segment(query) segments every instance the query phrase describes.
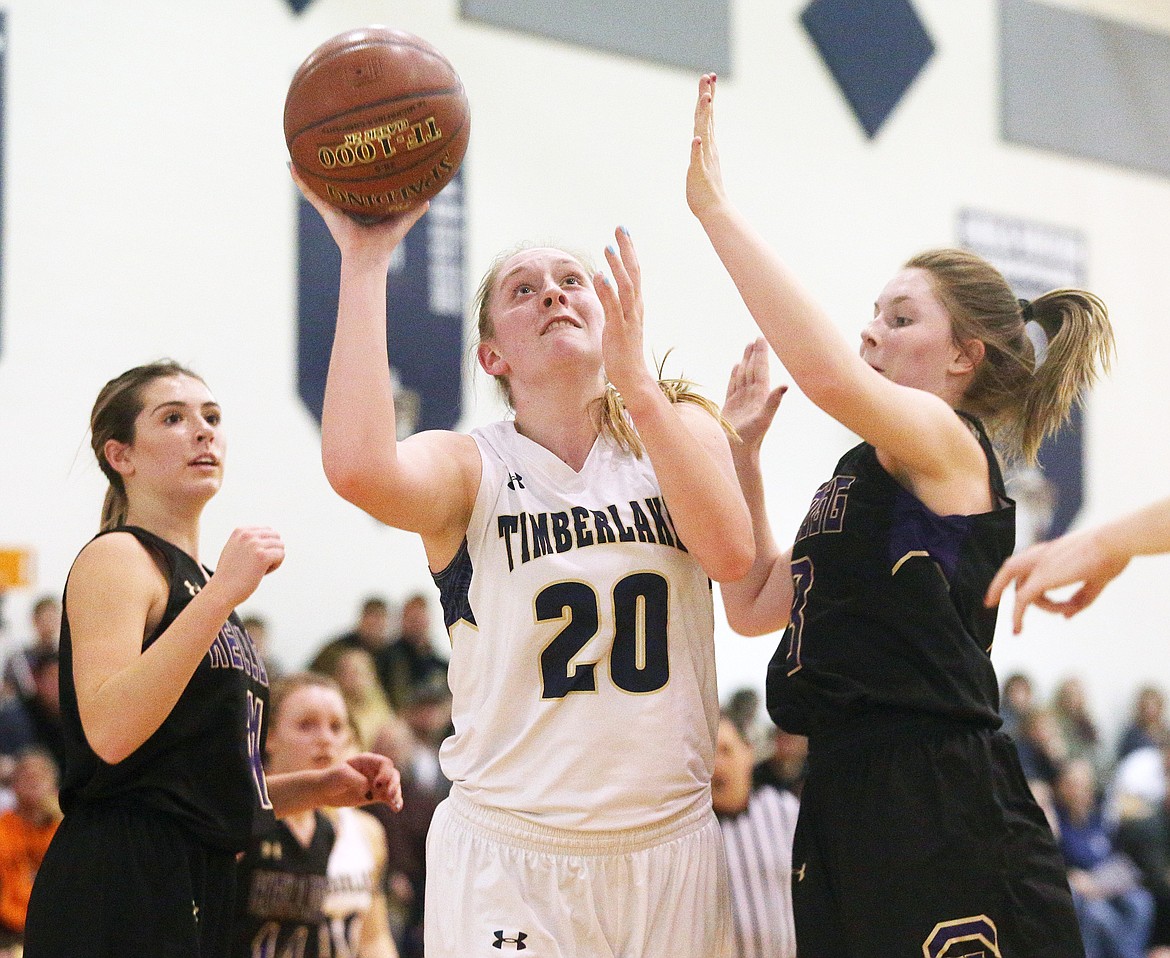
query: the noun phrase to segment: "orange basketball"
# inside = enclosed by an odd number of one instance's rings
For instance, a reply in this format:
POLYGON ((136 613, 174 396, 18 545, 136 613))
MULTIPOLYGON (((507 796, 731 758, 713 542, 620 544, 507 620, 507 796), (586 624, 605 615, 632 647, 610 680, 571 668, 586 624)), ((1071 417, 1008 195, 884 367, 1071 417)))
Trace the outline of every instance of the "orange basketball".
POLYGON ((322 44, 305 59, 292 78, 284 106, 284 133, 293 164, 312 190, 336 208, 373 221, 406 210, 438 193, 457 172, 467 149, 470 130, 470 113, 463 86, 451 63, 429 43, 407 32, 378 25, 341 33, 322 44))

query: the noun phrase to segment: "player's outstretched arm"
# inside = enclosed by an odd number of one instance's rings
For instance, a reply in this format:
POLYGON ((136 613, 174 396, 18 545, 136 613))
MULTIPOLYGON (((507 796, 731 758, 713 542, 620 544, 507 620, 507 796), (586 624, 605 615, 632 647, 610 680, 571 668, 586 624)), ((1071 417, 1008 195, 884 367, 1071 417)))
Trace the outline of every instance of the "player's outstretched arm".
POLYGON ((691 403, 670 403, 645 360, 643 346, 643 307, 638 259, 628 232, 622 227, 615 232, 616 244, 605 251, 614 279, 614 286, 600 273, 594 277, 595 287, 607 317, 602 340, 606 373, 621 395, 648 453, 674 524, 687 547, 711 579, 722 582, 740 578, 748 571, 754 555, 750 515, 737 484, 726 435, 715 418, 691 403))
POLYGON ((771 387, 768 366, 768 345, 761 337, 746 347, 742 360, 734 367, 729 380, 723 414, 741 437, 732 443, 732 455, 739 484, 750 512, 756 550, 755 560, 747 575, 738 581, 721 584, 721 593, 729 625, 741 635, 761 635, 781 629, 788 623, 793 595, 790 568, 791 550, 779 550, 767 514, 760 455, 762 441, 773 420, 787 386, 771 387))
POLYGON ((1014 583, 1016 591, 1013 613, 1013 632, 1021 632, 1024 611, 1030 605, 1071 617, 1090 605, 1110 581, 1123 571, 1134 556, 1170 552, 1170 502, 1168 498, 1094 528, 1071 533, 1052 541, 1038 544, 1009 559, 994 578, 984 599, 987 607, 998 605, 1007 586, 1014 583), (1067 598, 1060 601, 1046 595, 1051 590, 1080 583, 1080 587, 1067 598))
POLYGON ((686 186, 687 201, 736 286, 751 315, 795 383, 810 400, 829 415, 896 461, 899 471, 933 480, 951 481, 958 474, 981 486, 986 482, 986 466, 980 446, 944 400, 925 391, 898 385, 868 366, 784 262, 725 195, 714 129, 715 76, 708 73, 700 79, 686 186))

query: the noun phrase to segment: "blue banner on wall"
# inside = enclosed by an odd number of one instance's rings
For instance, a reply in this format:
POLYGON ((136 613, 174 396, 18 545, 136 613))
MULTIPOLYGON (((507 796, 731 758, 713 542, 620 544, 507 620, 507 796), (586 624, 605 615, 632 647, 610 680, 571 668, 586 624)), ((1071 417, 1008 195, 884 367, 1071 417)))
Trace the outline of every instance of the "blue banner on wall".
MULTIPOLYGON (((399 438, 428 429, 454 429, 462 414, 464 282, 464 198, 461 172, 431 202, 430 209, 408 235, 394 257, 387 278, 387 305, 388 359, 394 386, 399 438)), ((298 392, 306 407, 320 421, 337 311, 340 254, 322 219, 307 201, 300 197, 298 219, 298 392)))

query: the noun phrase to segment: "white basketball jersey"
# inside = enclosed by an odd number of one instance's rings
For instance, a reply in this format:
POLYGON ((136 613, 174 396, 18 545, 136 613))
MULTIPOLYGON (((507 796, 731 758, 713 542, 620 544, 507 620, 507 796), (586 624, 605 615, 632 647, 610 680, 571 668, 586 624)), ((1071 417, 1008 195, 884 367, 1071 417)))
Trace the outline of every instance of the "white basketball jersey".
POLYGON ((579 474, 542 446, 520 435, 509 421, 473 431, 484 467, 463 550, 437 578, 452 644, 449 678, 452 691, 454 734, 442 744, 441 764, 453 787, 478 804, 503 809, 539 824, 566 829, 613 830, 650 825, 689 807, 709 790, 718 717, 711 582, 677 536, 648 456, 638 459, 600 435, 579 474))
POLYGON ((364 916, 370 909, 374 890, 373 875, 376 862, 368 832, 361 822, 368 814, 357 809, 345 807, 334 809, 336 838, 327 863, 327 889, 322 908, 326 917, 334 921, 348 921, 355 915, 364 916))

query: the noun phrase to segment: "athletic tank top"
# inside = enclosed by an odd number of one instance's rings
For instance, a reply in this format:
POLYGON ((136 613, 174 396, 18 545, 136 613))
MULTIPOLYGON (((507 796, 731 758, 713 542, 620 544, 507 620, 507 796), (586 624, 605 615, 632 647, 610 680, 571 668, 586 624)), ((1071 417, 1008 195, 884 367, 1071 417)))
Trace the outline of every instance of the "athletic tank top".
POLYGON ((512 422, 501 422, 473 431, 484 469, 462 551, 436 577, 452 647, 448 677, 452 692, 454 734, 441 745, 441 764, 454 788, 476 803, 501 809, 540 824, 567 829, 612 830, 643 826, 673 815, 709 794, 718 713, 710 581, 677 535, 648 456, 638 459, 602 434, 579 472, 516 430, 512 422))
MULTIPOLYGON (((90 747, 81 725, 73 674, 73 655, 67 600, 63 607, 60 647, 60 699, 67 758, 61 791, 61 806, 65 813, 87 803, 126 798, 172 815, 203 841, 228 850, 241 851, 255 827, 266 827, 272 820, 261 761, 266 729, 264 718, 269 682, 262 662, 234 611, 225 622, 175 705, 160 727, 130 755, 116 764, 105 763, 90 747)), ((133 534, 160 563, 169 584, 167 608, 156 630, 143 641, 143 651, 159 638, 207 581, 205 570, 181 549, 142 528, 127 526, 112 530, 133 534)))
POLYGON ((372 904, 375 857, 359 817, 366 813, 350 808, 335 809, 336 825, 324 812, 315 812, 315 830, 309 846, 302 846, 283 821, 278 821, 268 832, 253 839, 240 863, 237 885, 236 939, 232 958, 351 958, 359 954, 362 926, 372 904))
POLYGON ((984 608, 983 597, 992 577, 1014 548, 1015 503, 1007 497, 995 454, 979 421, 964 415, 987 457, 992 496, 998 507, 985 514, 937 516, 884 470, 872 445, 861 443, 840 459, 832 479, 818 489, 796 537, 791 564, 794 592, 790 623, 767 670, 767 707, 776 723, 790 732, 811 735, 927 716, 994 728, 999 726, 997 680, 990 660, 997 610, 984 608))

